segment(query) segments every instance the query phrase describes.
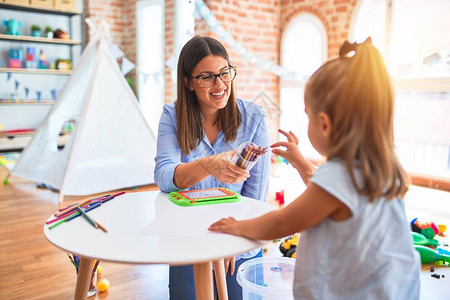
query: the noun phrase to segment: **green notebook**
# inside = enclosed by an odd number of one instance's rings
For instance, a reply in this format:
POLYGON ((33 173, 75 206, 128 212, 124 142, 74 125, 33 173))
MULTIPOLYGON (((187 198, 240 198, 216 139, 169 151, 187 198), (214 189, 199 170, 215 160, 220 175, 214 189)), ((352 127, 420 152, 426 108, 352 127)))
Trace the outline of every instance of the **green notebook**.
POLYGON ((193 206, 223 203, 238 202, 241 198, 240 194, 225 188, 210 188, 212 189, 195 190, 183 191, 171 192, 168 196, 171 201, 176 204, 182 206, 193 206))

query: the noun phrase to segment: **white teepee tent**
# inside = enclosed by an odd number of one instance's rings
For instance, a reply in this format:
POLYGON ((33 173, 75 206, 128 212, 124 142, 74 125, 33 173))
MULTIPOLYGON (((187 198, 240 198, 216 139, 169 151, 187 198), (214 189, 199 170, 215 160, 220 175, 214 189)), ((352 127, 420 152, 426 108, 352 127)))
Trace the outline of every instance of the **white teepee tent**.
POLYGON ((101 26, 86 47, 75 69, 52 108, 16 164, 11 174, 47 184, 59 189, 60 195, 88 195, 123 188, 153 183, 154 159, 156 151, 156 139, 138 107, 138 101, 122 74, 114 57, 109 53, 106 26, 101 26), (58 151, 56 141, 61 130, 67 120, 76 120, 75 126, 68 141, 62 151, 58 151))

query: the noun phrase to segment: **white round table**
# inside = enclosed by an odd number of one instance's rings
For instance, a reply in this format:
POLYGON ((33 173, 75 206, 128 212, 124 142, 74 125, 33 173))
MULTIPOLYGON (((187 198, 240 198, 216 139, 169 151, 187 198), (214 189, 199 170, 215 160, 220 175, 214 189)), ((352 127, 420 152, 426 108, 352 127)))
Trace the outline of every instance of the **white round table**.
POLYGON ((75 299, 86 299, 89 281, 95 259, 123 263, 180 265, 193 264, 197 299, 212 299, 213 292, 211 262, 214 262, 219 294, 226 299, 226 293, 224 277, 223 258, 243 253, 260 246, 263 242, 225 234, 211 232, 207 230, 208 226, 221 218, 231 216, 240 219, 252 218, 274 210, 274 207, 266 203, 245 197, 238 202, 187 207, 177 206, 168 199, 168 194, 160 192, 135 192, 119 196, 103 204, 99 207, 86 213, 108 229, 107 233, 93 227, 86 219, 81 216, 69 222, 64 223, 50 230, 48 225, 44 225, 44 233, 48 240, 56 246, 66 251, 80 255, 80 263, 75 294, 75 299))

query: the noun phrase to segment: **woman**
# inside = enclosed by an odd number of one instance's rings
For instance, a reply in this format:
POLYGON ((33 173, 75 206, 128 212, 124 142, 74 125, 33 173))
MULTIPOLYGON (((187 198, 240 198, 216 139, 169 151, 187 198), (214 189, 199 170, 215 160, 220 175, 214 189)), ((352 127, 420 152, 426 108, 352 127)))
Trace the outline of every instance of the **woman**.
MULTIPOLYGON (((227 51, 220 42, 212 38, 196 36, 186 43, 180 54, 177 70, 177 101, 164 106, 159 126, 158 135, 155 174, 155 182, 163 192, 181 190, 204 189, 216 187, 224 187, 251 198, 266 201, 269 177, 270 159, 268 154, 262 156, 250 172, 240 168, 229 160, 231 154, 242 142, 250 141, 263 147, 270 146, 268 130, 263 111, 258 105, 236 98, 235 87, 236 67, 231 64, 227 51)), ((169 279, 170 299, 195 299, 195 292, 192 266, 183 266, 179 267, 170 267, 169 279)), ((262 256, 262 252, 260 248, 236 257, 225 259, 225 266, 229 299, 242 299, 242 291, 236 280, 236 269, 248 259, 262 256)))

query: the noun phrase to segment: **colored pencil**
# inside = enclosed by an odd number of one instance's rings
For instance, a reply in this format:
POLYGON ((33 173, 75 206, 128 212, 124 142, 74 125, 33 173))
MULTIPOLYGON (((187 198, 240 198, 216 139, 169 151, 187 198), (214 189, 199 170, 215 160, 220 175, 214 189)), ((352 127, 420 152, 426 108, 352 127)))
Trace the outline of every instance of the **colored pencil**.
MULTIPOLYGON (((60 208, 59 211, 60 212, 69 208, 74 208, 74 206, 80 204, 78 203, 73 203, 73 204, 66 206, 68 207, 60 208)), ((109 194, 105 194, 107 195, 103 195, 95 198, 90 199, 93 201, 91 202, 95 202, 92 200, 102 200, 100 199, 108 197, 111 195, 109 194)))
POLYGON ((104 203, 111 200, 116 197, 122 195, 126 193, 125 191, 121 191, 121 192, 115 194, 111 196, 106 198, 106 199, 100 201, 103 203, 104 203))
MULTIPOLYGON (((59 220, 67 217, 68 218, 72 217, 75 214, 77 214, 78 216, 79 212, 77 211, 69 211, 69 212, 53 219, 45 222, 47 223, 45 224, 50 224, 55 222, 59 220)), ((88 210, 91 206, 95 206, 94 208, 100 205, 94 205, 99 202, 94 202, 87 205, 83 206, 83 209, 85 209, 85 211, 90 211, 88 210)))
POLYGON ((68 207, 68 208, 55 214, 55 216, 58 216, 56 217, 63 215, 68 212, 72 210, 76 210, 77 208, 78 207, 79 207, 87 203, 93 199, 89 198, 87 199, 86 199, 76 205, 72 206, 73 207, 68 207))
POLYGON ((85 212, 81 207, 77 206, 78 211, 89 221, 89 223, 96 228, 98 228, 98 226, 85 212))
POLYGON ((64 218, 60 220, 54 224, 50 226, 49 227, 50 230, 58 226, 63 223, 68 219, 66 218, 64 218))
MULTIPOLYGON (((102 203, 99 203, 99 202, 85 209, 85 212, 87 212, 96 208, 100 206, 101 206, 102 203)), ((80 214, 77 210, 77 212, 69 217, 68 216, 67 222, 72 220, 76 218, 77 217, 81 216, 81 212, 80 214)))
POLYGON ((92 220, 97 224, 98 228, 100 228, 102 231, 107 232, 108 232, 106 228, 98 222, 91 217, 92 220))

